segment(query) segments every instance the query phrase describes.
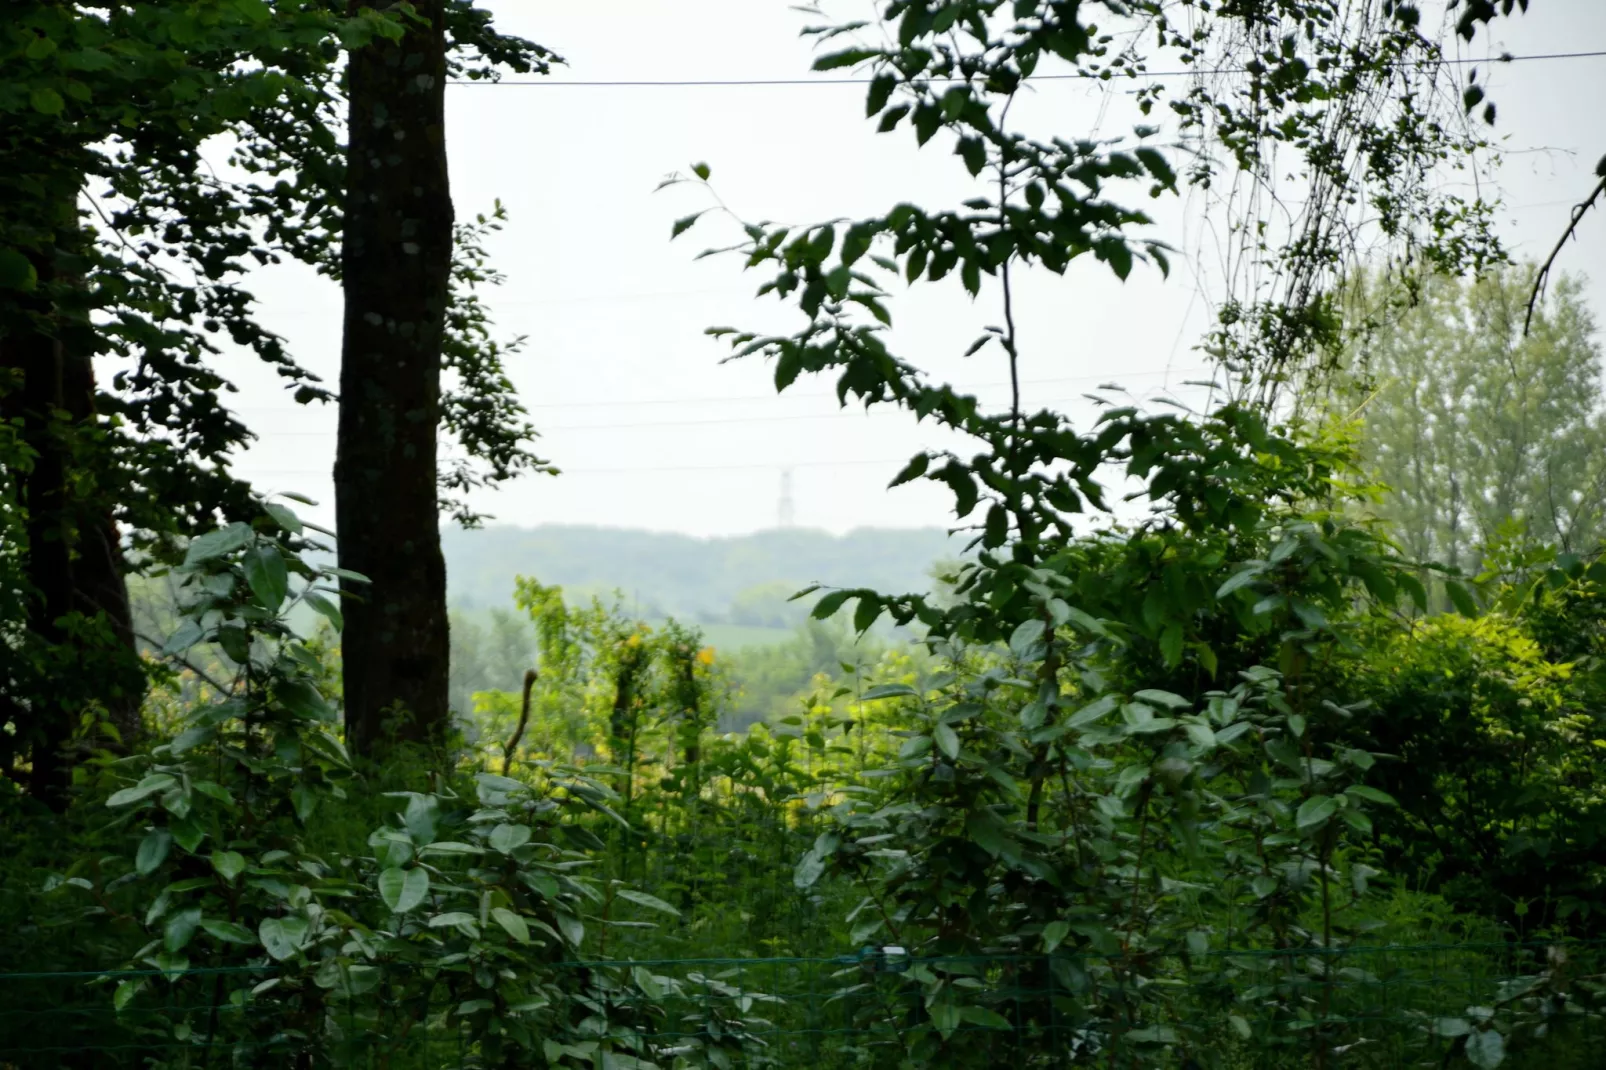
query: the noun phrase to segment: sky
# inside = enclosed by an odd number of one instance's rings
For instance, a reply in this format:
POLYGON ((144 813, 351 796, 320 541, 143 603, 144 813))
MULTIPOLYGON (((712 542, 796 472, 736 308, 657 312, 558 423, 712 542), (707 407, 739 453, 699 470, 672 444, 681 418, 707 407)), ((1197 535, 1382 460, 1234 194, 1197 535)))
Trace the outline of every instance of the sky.
MULTIPOLYGON (((503 202, 511 219, 488 246, 507 283, 485 295, 500 337, 527 336, 508 370, 541 435, 534 448, 563 474, 526 477, 472 502, 503 525, 590 524, 721 536, 776 527, 788 481, 795 524, 839 532, 859 527, 951 526, 947 492, 919 482, 888 492, 885 485, 915 451, 950 442, 902 413, 838 408, 827 381, 805 379, 779 397, 761 361, 724 363, 725 346, 703 333, 711 325, 772 329, 790 324, 783 307, 752 297, 758 281, 727 256, 696 260, 697 252, 731 238, 731 221, 717 214, 672 243, 672 221, 713 203, 695 183, 654 190, 666 176, 706 161, 717 197, 739 218, 802 222, 880 212, 905 199, 936 206, 963 198, 969 178, 946 150, 917 151, 911 135, 875 135, 858 85, 654 86, 571 83, 807 78, 814 47, 798 35, 809 19, 781 0, 614 0, 608 5, 504 0, 488 3, 501 29, 543 42, 568 60, 538 85, 449 86, 448 139, 456 216, 463 220, 503 202)), ((1155 205, 1155 234, 1185 252, 1169 279, 1139 267, 1124 285, 1091 260, 1063 276, 1030 275, 1017 286, 1025 403, 1092 415, 1083 393, 1113 381, 1139 399, 1199 397, 1186 383, 1210 374, 1196 346, 1210 316, 1209 215, 1194 201, 1155 205)), ((1606 146, 1606 57, 1484 65, 1482 79, 1499 105, 1501 232, 1516 257, 1543 257, 1560 235, 1606 146)), ((295 406, 273 375, 239 356, 220 367, 241 388, 234 405, 261 438, 235 465, 263 491, 292 490, 318 500, 310 516, 331 523, 335 408, 295 406)), ((1002 356, 961 356, 980 329, 1000 319, 994 290, 973 302, 955 284, 898 293, 892 303, 895 349, 928 370, 997 403, 1006 396, 1002 356)), ((338 381, 340 291, 302 267, 264 268, 251 281, 267 325, 285 335, 298 359, 332 383, 338 381)), ((1606 4, 1598 0, 1535 0, 1528 16, 1500 21, 1471 54, 1531 55, 1606 50, 1606 4)), ((1081 83, 1052 82, 1035 91, 1017 117, 1072 136, 1123 133, 1130 102, 1081 83)), ((1606 213, 1592 213, 1558 267, 1591 278, 1586 294, 1598 316, 1606 311, 1606 213)), ((871 15, 869 0, 843 0, 827 10, 847 18, 871 15)))

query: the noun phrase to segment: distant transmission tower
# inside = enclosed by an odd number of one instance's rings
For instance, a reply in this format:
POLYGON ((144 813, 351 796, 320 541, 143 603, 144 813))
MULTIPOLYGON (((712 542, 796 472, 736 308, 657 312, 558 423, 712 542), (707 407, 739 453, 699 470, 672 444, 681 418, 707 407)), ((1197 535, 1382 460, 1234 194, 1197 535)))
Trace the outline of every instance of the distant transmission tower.
POLYGON ((783 529, 793 527, 795 523, 795 506, 792 489, 792 472, 789 468, 781 471, 780 494, 778 504, 778 526, 783 529))

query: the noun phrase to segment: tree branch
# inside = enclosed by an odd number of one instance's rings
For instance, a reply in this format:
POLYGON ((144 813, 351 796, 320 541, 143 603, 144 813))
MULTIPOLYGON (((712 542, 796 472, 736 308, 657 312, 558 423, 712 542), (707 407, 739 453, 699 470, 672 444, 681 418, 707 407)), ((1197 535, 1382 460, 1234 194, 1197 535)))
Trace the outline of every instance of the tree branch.
POLYGON ((1540 268, 1535 278, 1528 301, 1524 329, 1524 337, 1529 334, 1536 306, 1543 293, 1550 271, 1566 242, 1573 237, 1584 215, 1606 191, 1606 157, 1602 157, 1595 170, 1600 179, 1587 198, 1572 208, 1570 223, 1540 268))

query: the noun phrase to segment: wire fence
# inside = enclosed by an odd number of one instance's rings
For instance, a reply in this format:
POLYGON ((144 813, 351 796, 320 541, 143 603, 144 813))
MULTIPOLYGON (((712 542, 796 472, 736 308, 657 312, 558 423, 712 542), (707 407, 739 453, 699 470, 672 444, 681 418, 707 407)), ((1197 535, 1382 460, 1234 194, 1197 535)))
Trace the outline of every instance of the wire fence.
POLYGON ((68 1067, 461 1068, 540 1066, 566 1058, 605 1068, 663 1067, 892 1068, 935 1066, 1059 1066, 1359 1070, 1458 1066, 1596 1070, 1606 1065, 1606 944, 1464 945, 1126 954, 917 957, 891 946, 828 957, 625 959, 552 963, 545 995, 516 1002, 490 972, 472 965, 324 963, 316 969, 275 965, 183 970, 0 974, 0 1068, 68 1067))

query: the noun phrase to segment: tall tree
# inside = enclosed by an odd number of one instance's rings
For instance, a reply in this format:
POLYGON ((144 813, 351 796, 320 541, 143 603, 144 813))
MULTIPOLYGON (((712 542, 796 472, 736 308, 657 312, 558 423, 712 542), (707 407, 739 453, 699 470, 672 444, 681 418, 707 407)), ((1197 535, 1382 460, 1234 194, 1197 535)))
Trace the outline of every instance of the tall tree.
MULTIPOLYGON (((293 257, 338 277, 346 158, 340 139, 340 58, 372 37, 401 35, 411 8, 353 10, 335 0, 155 0, 135 5, 113 0, 16 0, 0 23, 0 486, 0 772, 22 771, 60 801, 69 769, 59 752, 88 705, 108 710, 126 735, 136 729, 141 683, 126 608, 122 544, 129 539, 145 560, 171 560, 189 537, 260 512, 250 487, 230 472, 231 455, 253 437, 225 402, 232 387, 210 360, 229 344, 274 365, 302 404, 332 398, 259 321, 243 278, 251 267, 293 257), (233 172, 224 178, 202 155, 223 138, 232 144, 233 172), (94 360, 118 357, 123 369, 96 382, 94 360)), ((477 464, 458 462, 441 480, 454 490, 497 481, 540 464, 521 447, 529 435, 473 288, 497 278, 485 266, 479 238, 495 221, 463 227, 448 354, 451 387, 442 423, 477 464)), ((446 0, 445 21, 457 54, 450 73, 474 79, 544 66, 546 51, 498 33, 470 0, 446 0)))
POLYGON ((444 0, 420 0, 404 18, 400 39, 374 41, 353 53, 348 73, 349 129, 347 191, 341 271, 345 294, 340 410, 335 478, 341 565, 368 578, 368 586, 345 580, 349 604, 342 633, 347 740, 359 753, 372 750, 388 710, 403 713, 397 737, 424 743, 446 724, 449 652, 444 563, 439 542, 437 492, 438 429, 441 417, 441 367, 452 255, 453 219, 445 139, 447 48, 444 0))
POLYGON ((449 629, 438 519, 443 508, 467 525, 479 522, 465 500, 450 495, 547 467, 525 448, 533 432, 507 378, 476 287, 501 281, 487 265, 482 241, 505 218, 501 210, 455 227, 447 163, 444 98, 447 77, 494 78, 496 67, 545 72, 557 57, 532 42, 496 33, 487 14, 464 0, 422 0, 393 7, 402 31, 353 50, 347 77, 348 135, 343 244, 336 272, 346 288, 340 410, 335 474, 341 564, 366 580, 343 579, 349 606, 342 629, 347 741, 357 753, 371 753, 387 735, 386 723, 394 715, 395 739, 422 744, 441 739, 449 720, 449 629), (439 463, 441 432, 450 435, 476 463, 439 463))
POLYGON ((1340 408, 1363 414, 1362 453, 1380 481, 1390 488, 1380 507, 1409 555, 1477 572, 1485 549, 1510 523, 1522 526, 1530 537, 1577 551, 1593 550, 1606 531, 1606 412, 1602 412, 1601 359, 1594 322, 1576 280, 1562 277, 1537 309, 1529 330, 1524 322, 1534 274, 1530 267, 1493 271, 1476 283, 1442 276, 1425 280, 1418 302, 1358 342, 1347 362, 1345 385, 1335 396, 1340 408))
POLYGON ((180 538, 255 509, 247 488, 228 474, 226 455, 249 435, 219 402, 226 383, 204 364, 221 336, 277 364, 310 399, 319 391, 251 315, 251 296, 237 285, 245 264, 316 246, 317 178, 335 143, 321 114, 335 66, 317 45, 336 36, 341 24, 314 0, 286 4, 55 2, 9 4, 0 32, 0 416, 8 431, 6 514, 4 669, 0 675, 0 769, 27 766, 32 790, 56 804, 64 801, 70 767, 61 750, 86 706, 101 706, 126 737, 137 729, 142 682, 129 621, 119 523, 160 555, 180 538), (293 166, 302 182, 221 182, 200 156, 203 144, 221 134, 233 135, 239 164, 274 178, 293 166), (111 353, 131 365, 107 390, 96 382, 93 359, 111 353))

